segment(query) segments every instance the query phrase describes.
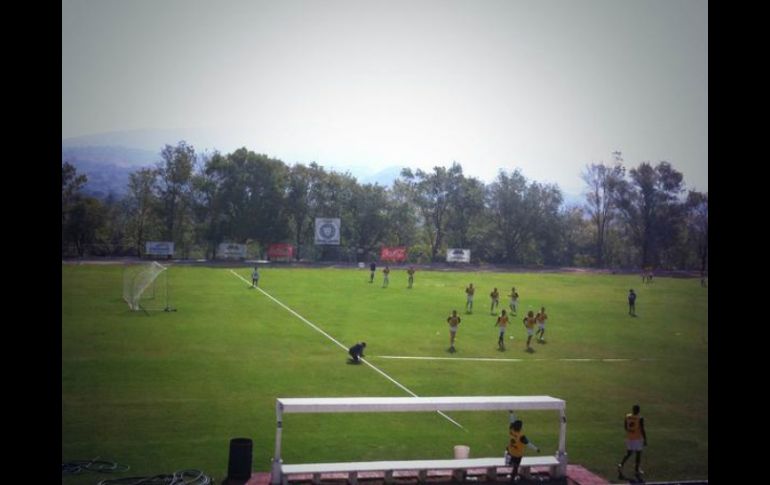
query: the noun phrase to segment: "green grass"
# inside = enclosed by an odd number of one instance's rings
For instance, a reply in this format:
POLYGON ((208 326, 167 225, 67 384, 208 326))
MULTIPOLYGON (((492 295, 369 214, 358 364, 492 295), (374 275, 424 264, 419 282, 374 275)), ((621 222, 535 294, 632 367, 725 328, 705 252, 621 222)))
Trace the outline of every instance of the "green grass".
MULTIPOLYGON (((696 279, 656 278, 654 284, 642 285, 637 275, 417 272, 414 290, 406 289, 406 271, 393 270, 388 289, 381 288, 381 274, 368 285, 368 269, 266 269, 261 272, 260 287, 347 346, 365 339, 368 361, 420 396, 459 395, 549 395, 567 400, 567 458, 613 480, 614 466, 624 454, 622 419, 633 403, 641 404, 650 442, 642 457, 648 480, 702 479, 708 477, 708 396, 707 292, 696 279), (511 285, 520 293, 520 310, 509 326, 506 353, 497 351, 495 317, 489 314, 489 294, 495 285, 501 292, 501 305, 507 306, 511 285), (533 344, 537 352, 525 353, 522 311, 544 306, 549 314, 545 345, 533 344), (409 356, 519 358, 521 362, 391 360, 380 356, 409 356), (446 318, 453 308, 462 316, 454 354, 449 354, 446 318), (465 288, 472 281, 477 288, 473 315, 464 314, 465 288), (628 317, 626 296, 630 287, 638 293, 637 318, 628 317), (562 358, 624 358, 629 362, 566 361, 562 358)), ((118 265, 63 265, 62 270, 62 461, 100 457, 132 466, 124 476, 153 475, 188 468, 200 469, 219 481, 226 476, 229 439, 243 436, 254 440, 254 470, 268 471, 274 450, 276 397, 406 396, 402 390, 366 366, 346 365, 347 354, 331 341, 232 274, 229 269, 175 266, 168 273, 176 313, 130 313, 122 299, 122 267, 118 265)), ((463 431, 435 413, 288 415, 284 419, 283 454, 285 463, 394 459, 451 458, 454 444, 469 444, 472 456, 501 456, 507 437, 506 412, 448 413, 468 430, 463 431)), ((553 412, 522 412, 526 434, 549 455, 557 448, 558 425, 553 412)), ((62 477, 65 485, 93 484, 105 476, 88 473, 62 477)), ((242 267, 235 271, 250 282, 250 268, 242 267)))

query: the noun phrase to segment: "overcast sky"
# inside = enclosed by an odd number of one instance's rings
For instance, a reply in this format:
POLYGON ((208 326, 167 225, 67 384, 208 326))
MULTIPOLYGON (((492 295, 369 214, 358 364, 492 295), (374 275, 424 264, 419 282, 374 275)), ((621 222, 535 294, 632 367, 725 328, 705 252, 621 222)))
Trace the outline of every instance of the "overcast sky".
POLYGON ((326 0, 322 1, 64 0, 62 4, 62 138, 105 132, 142 129, 203 130, 215 134, 219 150, 228 151, 240 146, 293 163, 315 161, 324 166, 376 169, 397 165, 428 169, 458 161, 466 173, 489 183, 500 169, 519 169, 530 180, 558 183, 568 193, 584 190, 579 175, 587 163, 611 160, 611 152, 621 150, 627 167, 666 160, 683 173, 688 188, 708 191, 708 58, 707 0, 569 0, 565 1, 467 0, 326 0))

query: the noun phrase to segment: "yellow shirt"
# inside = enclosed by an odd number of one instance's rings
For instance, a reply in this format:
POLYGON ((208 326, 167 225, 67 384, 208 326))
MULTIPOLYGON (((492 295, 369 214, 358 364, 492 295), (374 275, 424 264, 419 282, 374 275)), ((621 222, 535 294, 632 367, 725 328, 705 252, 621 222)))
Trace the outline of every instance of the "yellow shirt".
POLYGON ((534 317, 525 317, 525 321, 524 322, 526 327, 531 329, 532 328, 533 328, 536 322, 536 318, 534 317))
POLYGON ((524 453, 524 449, 525 445, 521 440, 523 436, 520 430, 518 432, 511 429, 509 433, 510 438, 509 443, 507 448, 510 455, 514 457, 522 457, 524 453))
POLYGON ((627 439, 632 440, 637 440, 642 439, 640 420, 641 420, 641 416, 628 413, 625 418, 627 434, 627 439))

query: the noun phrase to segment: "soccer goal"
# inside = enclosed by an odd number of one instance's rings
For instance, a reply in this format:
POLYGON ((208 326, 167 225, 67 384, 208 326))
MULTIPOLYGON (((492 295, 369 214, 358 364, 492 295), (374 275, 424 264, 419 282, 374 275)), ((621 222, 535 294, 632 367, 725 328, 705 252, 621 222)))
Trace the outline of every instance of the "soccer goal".
POLYGON ((145 263, 128 265, 124 267, 123 282, 123 298, 131 311, 176 311, 170 306, 169 296, 168 268, 154 261, 145 263))

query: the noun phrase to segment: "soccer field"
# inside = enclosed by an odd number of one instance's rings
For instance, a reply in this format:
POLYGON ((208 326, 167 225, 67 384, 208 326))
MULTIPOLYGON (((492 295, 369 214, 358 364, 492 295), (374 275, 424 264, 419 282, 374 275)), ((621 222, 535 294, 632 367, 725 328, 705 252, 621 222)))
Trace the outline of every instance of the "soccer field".
MULTIPOLYGON (((62 461, 100 457, 132 467, 124 476, 156 475, 195 467, 219 481, 226 476, 229 439, 243 436, 254 440, 254 470, 269 471, 275 436, 275 398, 282 397, 409 396, 402 386, 419 396, 506 395, 548 395, 567 400, 567 459, 611 480, 616 479, 615 465, 625 453, 622 419, 634 403, 640 403, 649 441, 641 462, 648 481, 708 478, 708 290, 696 279, 656 278, 653 284, 642 284, 638 275, 417 271, 413 289, 408 289, 405 269, 392 270, 389 288, 381 288, 382 273, 369 285, 369 269, 261 268, 260 290, 249 289, 251 268, 171 266, 168 276, 175 313, 131 313, 122 299, 122 265, 62 265, 62 461), (497 286, 505 309, 512 285, 520 295, 520 310, 507 329, 505 352, 497 350, 497 330, 488 295, 497 286), (532 343, 535 353, 525 352, 524 311, 545 306, 549 316, 544 344, 532 343), (366 340, 366 360, 393 380, 365 365, 347 365, 347 353, 331 339, 347 347, 366 340), (448 353, 449 335, 446 319, 454 308, 462 318, 454 353, 448 353), (471 282, 477 288, 473 314, 465 314, 465 287, 471 282), (631 287, 637 292, 637 318, 629 317, 626 296, 631 287), (281 305, 286 306, 329 335, 324 335, 281 305)), ((470 445, 472 457, 502 456, 509 432, 507 412, 447 413, 462 429, 436 413, 288 415, 284 420, 283 455, 285 463, 434 458, 451 458, 454 444, 470 445)), ((554 412, 521 412, 525 434, 541 448, 541 454, 553 454, 557 447, 558 423, 554 412)), ((88 472, 63 478, 63 484, 93 484, 106 476, 88 472)), ((625 469, 633 470, 633 456, 625 469)))

